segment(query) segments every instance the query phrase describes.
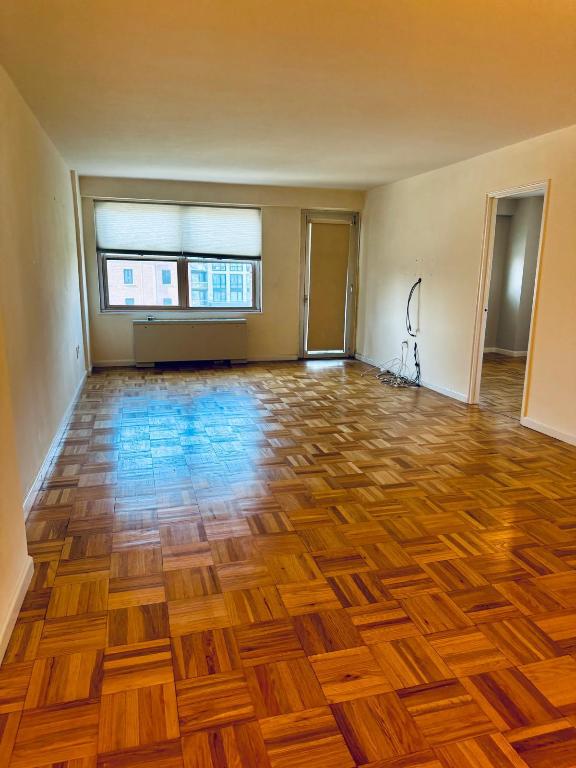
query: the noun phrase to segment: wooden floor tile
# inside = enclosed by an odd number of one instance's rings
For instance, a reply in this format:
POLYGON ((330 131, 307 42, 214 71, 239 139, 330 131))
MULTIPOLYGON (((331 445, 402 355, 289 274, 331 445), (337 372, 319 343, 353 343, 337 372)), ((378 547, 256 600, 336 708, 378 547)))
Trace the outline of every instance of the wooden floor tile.
POLYGON ((372 644, 420 635, 420 630, 397 601, 388 601, 355 608, 347 609, 348 615, 359 633, 363 642, 367 644, 372 644))
POLYGON ((99 703, 82 703, 61 705, 35 710, 30 710, 23 713, 12 755, 11 768, 33 768, 47 764, 88 757, 96 754, 97 750, 99 703))
POLYGON ((108 578, 91 580, 86 582, 76 582, 53 588, 45 617, 49 619, 85 614, 98 613, 106 611, 108 607, 108 578))
POLYGON ((18 710, 0 714, 0 764, 8 766, 11 758, 21 719, 22 712, 19 708, 18 710))
POLYGON ((515 751, 525 762, 531 768, 571 768, 575 765, 576 745, 576 729, 563 720, 537 728, 529 729, 523 729, 514 732, 507 737, 515 751))
POLYGON ((289 713, 326 705, 326 698, 310 663, 306 658, 295 658, 290 660, 258 665, 246 671, 247 677, 255 707, 256 717, 262 718, 289 713))
POLYGON ((274 622, 267 622, 234 628, 234 634, 242 663, 246 666, 250 666, 289 659, 305 655, 298 636, 292 623, 288 620, 279 620, 274 622))
POLYGON ((112 578, 109 583, 108 610, 126 608, 153 603, 161 603, 166 601, 165 581, 161 573, 150 576, 112 578))
POLYGON ((435 745, 453 742, 496 731, 496 727, 458 680, 448 680, 429 684, 399 691, 398 696, 415 721, 428 743, 435 745))
POLYGON ((561 714, 519 669, 510 668, 476 675, 472 677, 466 687, 497 727, 503 731, 547 723, 561 718, 561 714))
POLYGON ((33 666, 33 662, 23 662, 19 663, 5 665, 0 668, 0 714, 16 711, 22 709, 28 688, 32 672, 33 666))
POLYGON ((224 593, 224 601, 230 622, 232 626, 253 623, 259 623, 271 620, 288 618, 288 613, 275 586, 265 586, 256 588, 231 591, 224 593))
POLYGON ((240 768, 240 766, 258 766, 258 768, 271 768, 259 725, 253 720, 233 726, 229 726, 214 730, 193 732, 182 739, 182 748, 184 763, 184 768, 240 768))
POLYGON ((303 648, 308 656, 360 646, 364 644, 360 634, 345 610, 341 609, 297 616, 293 620, 296 631, 303 648))
POLYGON ((297 768, 306 764, 320 768, 352 768, 355 762, 347 748, 345 742, 329 708, 324 707, 268 718, 260 721, 263 736, 272 768, 297 768))
POLYGON ((168 609, 166 603, 153 603, 112 610, 108 613, 108 646, 121 646, 166 638, 169 637, 168 609))
POLYGON ((387 678, 395 689, 406 688, 441 680, 453 678, 454 673, 424 637, 415 636, 385 643, 381 643, 370 646, 370 650, 385 673, 387 678))
POLYGON ((223 595, 219 594, 213 594, 201 597, 170 601, 168 605, 170 629, 170 635, 176 636, 204 630, 227 627, 231 625, 223 595))
POLYGON ((510 667, 512 663, 481 631, 475 628, 468 628, 463 630, 455 630, 437 634, 429 637, 430 644, 456 676, 461 677, 510 667))
POLYGON ((322 611, 341 608, 342 604, 329 584, 321 579, 315 581, 281 584, 278 585, 278 590, 282 600, 289 614, 295 616, 307 613, 316 613, 322 611))
POLYGON ((183 569, 167 571, 164 576, 164 582, 166 586, 166 591, 167 599, 171 601, 203 596, 211 594, 216 594, 221 592, 220 583, 214 566, 203 566, 205 567, 183 569))
POLYGON ((230 672, 241 668, 242 664, 235 636, 232 629, 224 628, 178 636, 172 639, 174 673, 177 680, 213 675, 222 672, 230 672))
POLYGON ((109 648, 105 651, 103 663, 103 673, 102 690, 103 694, 111 694, 137 688, 169 683, 174 680, 171 646, 169 639, 161 639, 127 645, 122 645, 109 648))
POLYGON ((37 659, 34 664, 25 702, 25 709, 32 709, 82 700, 95 700, 99 698, 102 686, 103 660, 104 652, 100 650, 37 659))
POLYGON ((442 760, 442 765, 448 768, 464 768, 464 766, 474 766, 474 768, 526 768, 526 764, 501 734, 492 734, 449 744, 438 747, 437 752, 442 760))
POLYGON ((328 702, 335 703, 391 691, 394 687, 389 680, 368 646, 357 647, 309 657, 310 662, 319 681, 328 702))
POLYGON ((174 682, 152 686, 122 691, 102 696, 99 726, 98 749, 100 753, 119 751, 167 741, 180 736, 174 682))
POLYGON ((564 715, 576 715, 576 662, 572 656, 564 656, 526 665, 520 668, 522 673, 546 698, 556 708, 564 715))
POLYGON ((453 601, 444 594, 422 594, 402 601, 403 606, 409 616, 424 634, 430 634, 452 629, 462 628, 472 625, 471 621, 453 601))
POLYGON ((15 626, 9 641, 3 660, 3 664, 10 664, 16 662, 32 661, 36 658, 44 625, 44 621, 18 621, 15 626))
POLYGON ((61 618, 49 619, 45 621, 40 642, 38 648, 38 657, 45 657, 91 650, 103 649, 106 643, 107 613, 95 613, 61 618))
POLYGON ((144 546, 143 547, 123 549, 112 554, 111 559, 110 574, 112 578, 128 577, 149 576, 162 573, 162 552, 160 547, 144 546))
POLYGON ((254 709, 245 675, 240 671, 231 671, 203 677, 182 680, 177 683, 177 698, 181 733, 185 735, 196 731, 237 724, 254 718, 254 709))
POLYGON ((526 664, 561 655, 560 649, 553 642, 537 625, 526 618, 521 618, 483 624, 479 629, 515 664, 526 664))
MULTIPOLYGON (((98 756, 97 768, 186 768, 182 754, 182 746, 179 738, 168 742, 109 753, 98 756)), ((70 766, 70 768, 76 768, 76 766, 70 766)))
POLYGON ((349 750, 357 765, 371 764, 397 756, 426 750, 427 746, 422 734, 395 694, 387 694, 356 699, 336 704, 331 709, 347 744, 349 750))

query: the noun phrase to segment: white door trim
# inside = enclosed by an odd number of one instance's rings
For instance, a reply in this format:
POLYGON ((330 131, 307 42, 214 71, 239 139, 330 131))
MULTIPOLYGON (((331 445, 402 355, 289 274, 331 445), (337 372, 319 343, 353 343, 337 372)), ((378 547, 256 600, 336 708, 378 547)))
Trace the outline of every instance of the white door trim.
POLYGON ((355 350, 355 336, 357 301, 357 284, 359 248, 360 216, 359 212, 339 211, 302 210, 301 235, 300 303, 300 326, 299 357, 304 358, 334 358, 353 357, 355 350), (348 270, 345 327, 345 349, 343 353, 333 352, 316 353, 309 355, 307 351, 307 338, 309 281, 309 252, 311 227, 312 223, 346 224, 350 226, 350 244, 348 270))
POLYGON ((543 181, 488 193, 486 197, 486 204, 476 312, 469 383, 468 402, 475 405, 479 402, 483 355, 491 274, 498 198, 531 196, 530 194, 543 193, 544 198, 538 250, 527 357, 521 414, 522 419, 526 417, 528 405, 533 363, 532 356, 534 341, 534 328, 538 310, 540 277, 542 257, 544 247, 550 190, 550 179, 543 181))

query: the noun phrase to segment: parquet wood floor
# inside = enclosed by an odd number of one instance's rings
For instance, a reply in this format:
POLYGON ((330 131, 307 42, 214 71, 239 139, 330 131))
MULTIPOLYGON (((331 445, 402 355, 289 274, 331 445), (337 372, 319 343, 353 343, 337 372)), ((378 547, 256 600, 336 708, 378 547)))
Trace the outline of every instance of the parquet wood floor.
POLYGON ((576 764, 576 449, 523 428, 499 412, 462 405, 431 392, 389 389, 367 376, 359 362, 317 362, 223 368, 104 371, 90 377, 28 521, 29 548, 35 562, 35 574, 0 671, 0 765, 15 768, 334 768, 573 768, 576 764))
POLYGON ((480 394, 480 406, 517 419, 520 419, 526 366, 526 358, 509 356, 492 353, 486 353, 483 359, 480 394))

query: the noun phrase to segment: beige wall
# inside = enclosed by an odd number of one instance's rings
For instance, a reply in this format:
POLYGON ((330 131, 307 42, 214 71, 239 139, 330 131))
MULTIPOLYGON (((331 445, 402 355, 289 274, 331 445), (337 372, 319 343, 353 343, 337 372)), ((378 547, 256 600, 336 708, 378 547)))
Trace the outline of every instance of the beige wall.
POLYGON ((398 354, 405 333, 404 316, 407 291, 414 278, 422 276, 419 343, 424 381, 437 389, 464 399, 468 394, 486 198, 487 193, 550 179, 549 205, 542 258, 539 297, 535 314, 533 367, 528 394, 526 424, 576 442, 576 323, 576 262, 574 246, 576 242, 576 125, 444 168, 369 191, 364 209, 361 260, 357 349, 360 354, 378 362, 398 354))
POLYGON ((6 361, 12 399, 18 461, 23 496, 29 491, 45 458, 60 423, 84 375, 83 346, 71 182, 69 170, 4 71, 0 68, 0 233, 0 311, 5 327, 6 361))
MULTIPOLYGON (((319 208, 358 211, 363 207, 364 193, 351 190, 293 188, 87 177, 79 180, 83 202, 83 225, 89 304, 92 361, 94 365, 131 363, 133 359, 132 320, 146 318, 146 312, 101 313, 100 309, 93 211, 94 199, 105 198, 255 205, 262 207, 263 244, 262 265, 262 313, 236 313, 248 319, 248 355, 251 360, 290 359, 298 356, 299 342, 301 218, 302 210, 319 208)), ((194 317, 221 316, 221 313, 190 313, 185 316, 194 317)), ((182 313, 163 313, 162 317, 182 317, 182 313)))
POLYGON ((27 585, 27 578, 30 561, 27 550, 22 509, 22 494, 16 449, 8 370, 6 364, 4 331, 0 317, 0 494, 0 662, 4 653, 17 611, 20 607, 18 599, 27 585))

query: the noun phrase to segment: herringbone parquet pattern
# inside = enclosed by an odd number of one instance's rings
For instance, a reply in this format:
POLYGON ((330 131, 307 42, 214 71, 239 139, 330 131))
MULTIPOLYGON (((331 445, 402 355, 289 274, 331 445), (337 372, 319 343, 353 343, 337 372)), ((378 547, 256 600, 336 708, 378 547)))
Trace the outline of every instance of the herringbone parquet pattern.
POLYGON ((391 390, 362 374, 360 363, 293 363, 226 369, 100 372, 89 378, 56 462, 38 496, 26 526, 36 571, 0 672, 0 765, 15 768, 321 768, 359 766, 378 768, 566 768, 576 766, 576 450, 521 427, 497 413, 458 404, 426 390, 391 390))

